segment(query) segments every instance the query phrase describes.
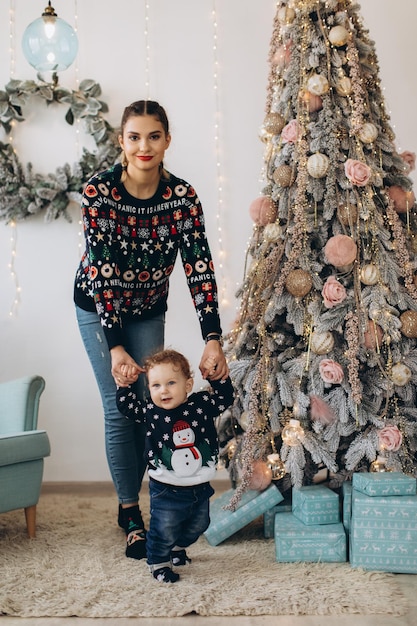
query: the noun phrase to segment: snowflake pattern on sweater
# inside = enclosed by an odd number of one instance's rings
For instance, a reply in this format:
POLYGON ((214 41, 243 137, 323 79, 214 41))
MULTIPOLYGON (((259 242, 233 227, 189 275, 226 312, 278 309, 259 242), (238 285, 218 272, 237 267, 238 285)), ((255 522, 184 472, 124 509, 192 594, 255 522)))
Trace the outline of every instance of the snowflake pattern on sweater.
POLYGON ((215 419, 225 411, 233 402, 234 391, 230 378, 223 380, 210 382, 211 388, 203 391, 192 393, 185 402, 175 409, 168 411, 155 405, 149 397, 142 402, 131 387, 117 389, 117 404, 121 413, 129 419, 146 424, 146 435, 145 452, 147 459, 149 476, 161 482, 178 486, 189 486, 209 482, 215 476, 218 453, 218 442, 215 419))
POLYGON ((74 299, 77 305, 88 311, 97 311, 109 346, 123 345, 123 324, 136 319, 148 319, 166 311, 170 277, 179 250, 193 303, 196 309, 203 337, 212 332, 221 332, 217 300, 217 288, 212 257, 205 233, 203 209, 195 190, 189 183, 170 174, 168 179, 162 178, 154 196, 146 200, 140 200, 131 196, 120 181, 122 170, 119 164, 91 178, 84 190, 82 205, 82 214, 86 248, 76 274, 74 290, 74 299))

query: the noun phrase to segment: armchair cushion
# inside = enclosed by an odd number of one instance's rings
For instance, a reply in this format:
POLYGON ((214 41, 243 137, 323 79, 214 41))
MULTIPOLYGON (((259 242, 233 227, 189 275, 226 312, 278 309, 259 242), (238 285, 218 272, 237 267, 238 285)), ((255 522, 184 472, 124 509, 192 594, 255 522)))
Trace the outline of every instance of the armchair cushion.
POLYGON ((35 430, 29 431, 0 435, 0 467, 20 463, 37 460, 50 455, 50 446, 49 439, 45 430, 35 430))

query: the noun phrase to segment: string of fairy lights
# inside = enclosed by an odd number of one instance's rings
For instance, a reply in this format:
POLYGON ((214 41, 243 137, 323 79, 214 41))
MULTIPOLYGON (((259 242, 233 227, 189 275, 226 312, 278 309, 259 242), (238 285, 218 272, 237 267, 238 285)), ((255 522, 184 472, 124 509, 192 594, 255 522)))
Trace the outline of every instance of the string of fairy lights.
POLYGON ((144 34, 145 56, 145 88, 146 98, 149 99, 151 91, 150 90, 150 67, 151 49, 150 45, 149 24, 149 0, 145 0, 145 12, 144 21, 145 25, 144 34))
MULTIPOLYGON (((9 317, 14 317, 17 313, 21 299, 21 288, 15 266, 17 250, 17 224, 15 220, 12 220, 9 225, 10 231, 10 260, 8 266, 12 283, 14 287, 14 294, 9 312, 9 317)), ((16 60, 15 47, 15 0, 10 0, 9 11, 9 71, 11 80, 15 77, 16 60)), ((12 145, 13 141, 12 131, 10 131, 8 139, 12 145)), ((13 121, 11 125, 13 128, 13 121)))
POLYGON ((224 213, 223 191, 223 167, 221 159, 222 149, 220 136, 221 124, 220 72, 219 59, 219 39, 218 16, 216 0, 213 0, 212 14, 213 36, 213 84, 215 105, 214 120, 214 137, 216 168, 217 206, 216 215, 216 220, 218 251, 218 255, 219 261, 216 270, 218 275, 219 289, 219 302, 221 307, 226 307, 228 303, 227 295, 228 291, 225 268, 225 260, 226 254, 223 237, 224 237, 223 217, 224 213))

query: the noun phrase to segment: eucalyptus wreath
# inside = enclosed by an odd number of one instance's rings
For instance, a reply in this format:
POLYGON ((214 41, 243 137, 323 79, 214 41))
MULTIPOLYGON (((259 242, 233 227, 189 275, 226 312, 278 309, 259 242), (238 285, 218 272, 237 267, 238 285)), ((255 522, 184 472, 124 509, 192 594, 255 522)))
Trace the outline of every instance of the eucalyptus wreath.
POLYGON ((82 120, 86 133, 94 138, 97 150, 91 152, 84 148, 80 160, 71 167, 68 163, 57 168, 55 172, 44 175, 34 172, 32 163, 22 164, 10 143, 0 143, 0 219, 8 222, 22 220, 45 211, 45 220, 50 221, 62 216, 71 221, 67 208, 71 201, 80 201, 84 184, 94 173, 111 165, 116 161, 119 151, 115 138, 115 130, 106 120, 104 114, 108 112, 108 105, 100 99, 101 91, 100 84, 88 78, 80 83, 78 89, 73 91, 60 87, 56 81, 52 83, 31 80, 21 81, 13 79, 0 92, 0 123, 7 135, 11 132, 13 122, 24 122, 23 109, 30 99, 35 96, 43 99, 48 106, 56 102, 68 106, 64 121, 71 125, 78 119, 82 120))

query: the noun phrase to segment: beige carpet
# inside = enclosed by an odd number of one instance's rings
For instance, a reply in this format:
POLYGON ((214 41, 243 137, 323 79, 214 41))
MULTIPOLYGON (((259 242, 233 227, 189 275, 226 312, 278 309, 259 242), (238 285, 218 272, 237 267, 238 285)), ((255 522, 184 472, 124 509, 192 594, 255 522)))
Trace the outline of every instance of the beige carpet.
POLYGON ((86 617, 172 617, 195 613, 203 616, 274 615, 322 615, 350 613, 368 614, 375 613, 398 615, 406 613, 406 601, 396 584, 394 575, 353 570, 348 564, 280 564, 275 561, 274 542, 263 538, 261 519, 219 546, 211 548, 203 536, 189 551, 193 564, 178 569, 182 579, 173 585, 159 584, 150 576, 144 561, 135 561, 124 556, 124 535, 116 525, 117 503, 115 498, 107 496, 94 497, 91 501, 85 496, 43 495, 38 506, 38 534, 35 540, 26 539, 23 512, 18 511, 0 515, 0 615, 31 617, 81 616, 86 617))

